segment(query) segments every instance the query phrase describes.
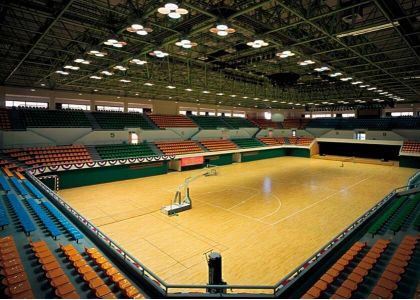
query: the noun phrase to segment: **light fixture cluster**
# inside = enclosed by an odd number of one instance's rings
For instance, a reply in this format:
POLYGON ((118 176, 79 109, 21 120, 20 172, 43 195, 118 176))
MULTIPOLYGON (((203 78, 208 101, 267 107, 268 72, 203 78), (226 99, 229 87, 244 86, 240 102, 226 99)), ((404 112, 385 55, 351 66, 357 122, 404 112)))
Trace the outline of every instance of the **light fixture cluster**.
POLYGON ((299 65, 304 66, 311 65, 309 64, 314 64, 315 62, 311 60, 306 60, 304 61, 298 62, 299 65))
POLYGON ((173 3, 167 3, 162 7, 158 8, 158 12, 161 14, 167 15, 171 18, 173 19, 177 19, 181 17, 183 15, 188 14, 188 10, 183 8, 179 8, 177 4, 173 3))
POLYGON ((126 71, 128 68, 125 67, 120 65, 117 65, 112 68, 120 71, 126 71))
POLYGON ((341 72, 336 72, 334 73, 329 75, 329 76, 335 78, 333 77, 337 77, 343 75, 341 72))
POLYGON ((295 56, 295 53, 291 52, 293 51, 286 50, 281 52, 276 53, 276 57, 277 56, 281 58, 287 58, 293 56, 295 56))
POLYGON ((265 47, 269 45, 268 43, 261 39, 257 39, 251 42, 248 42, 247 45, 252 47, 254 48, 258 48, 265 47))
POLYGON ((115 38, 111 38, 104 42, 105 45, 112 46, 117 48, 121 48, 126 45, 128 44, 124 41, 119 41, 115 38))
POLYGON ((90 64, 90 61, 86 60, 82 58, 78 58, 74 60, 75 63, 86 64, 84 65, 90 64))
POLYGON ((54 72, 62 75, 69 75, 69 72, 61 70, 58 70, 54 72))
POLYGON ((210 29, 209 31, 216 34, 220 36, 228 36, 226 35, 231 34, 235 32, 236 32, 236 30, 232 28, 229 28, 228 25, 222 24, 218 24, 217 26, 210 29))
POLYGON ((331 68, 325 66, 323 67, 315 68, 314 70, 318 72, 320 72, 329 71, 330 69, 331 68))
POLYGON ((107 76, 111 76, 115 73, 108 71, 101 71, 100 73, 105 75, 107 76))
POLYGON ((67 65, 66 65, 62 68, 67 69, 74 70, 78 70, 81 68, 77 66, 67 65))
POLYGON ((169 55, 167 52, 164 52, 160 50, 155 50, 151 52, 150 51, 149 55, 154 56, 159 58, 163 58, 169 55))
POLYGON ((147 63, 147 61, 139 59, 134 59, 130 60, 130 63, 139 65, 143 65, 147 63))
POLYGON ((133 23, 131 26, 126 28, 127 31, 130 32, 135 33, 139 35, 144 36, 153 31, 153 29, 148 27, 144 27, 144 26, 137 23, 133 23))
POLYGON ((87 53, 90 55, 92 55, 98 57, 103 57, 107 55, 107 53, 103 51, 95 50, 91 50, 87 53))
POLYGON ((175 43, 175 45, 180 46, 180 47, 188 49, 194 47, 198 45, 198 44, 187 39, 184 39, 180 41, 175 43))

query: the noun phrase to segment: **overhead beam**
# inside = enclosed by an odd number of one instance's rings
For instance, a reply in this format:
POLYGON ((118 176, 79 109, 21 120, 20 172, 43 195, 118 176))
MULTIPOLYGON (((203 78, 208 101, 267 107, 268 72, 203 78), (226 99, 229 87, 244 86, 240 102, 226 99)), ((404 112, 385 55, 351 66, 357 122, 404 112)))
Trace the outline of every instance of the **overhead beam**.
POLYGON ((5 83, 11 78, 24 62, 30 55, 42 40, 48 33, 49 31, 57 22, 64 14, 73 3, 76 0, 68 0, 67 4, 61 10, 56 16, 46 27, 43 32, 38 38, 32 46, 26 53, 24 56, 15 67, 6 77, 3 81, 3 85, 5 83))

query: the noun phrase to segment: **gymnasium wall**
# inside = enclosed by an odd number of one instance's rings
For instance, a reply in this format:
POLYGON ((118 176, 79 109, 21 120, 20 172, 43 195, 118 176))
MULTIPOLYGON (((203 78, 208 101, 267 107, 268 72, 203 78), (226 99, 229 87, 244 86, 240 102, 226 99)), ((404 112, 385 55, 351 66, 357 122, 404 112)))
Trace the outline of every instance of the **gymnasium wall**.
MULTIPOLYGON (((365 130, 361 130, 366 133, 366 140, 392 140, 403 141, 404 137, 392 131, 381 131, 365 130)), ((354 139, 355 130, 331 130, 317 137, 326 138, 331 138, 350 139, 354 139)))
POLYGON ((420 157, 416 156, 407 156, 401 155, 400 157, 400 161, 399 166, 402 167, 413 168, 420 169, 420 157))
POLYGON ((84 186, 89 185, 104 183, 137 178, 165 174, 168 172, 167 162, 163 161, 164 162, 158 162, 138 164, 113 166, 112 167, 90 168, 85 169, 71 170, 63 172, 57 172, 52 174, 58 175, 60 184, 60 189, 84 186))

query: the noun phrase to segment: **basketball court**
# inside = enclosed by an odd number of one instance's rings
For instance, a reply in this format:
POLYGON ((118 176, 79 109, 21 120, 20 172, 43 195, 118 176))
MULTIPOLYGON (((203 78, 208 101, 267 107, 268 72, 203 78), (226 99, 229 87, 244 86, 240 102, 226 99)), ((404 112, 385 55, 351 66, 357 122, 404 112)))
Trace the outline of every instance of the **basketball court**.
POLYGON ((163 279, 170 283, 206 284, 208 279, 208 271, 204 253, 213 250, 221 253, 223 260, 223 279, 230 284, 273 284, 295 268, 393 189, 405 185, 415 169, 345 162, 344 167, 337 161, 291 157, 278 158, 217 167, 217 176, 204 177, 190 183, 192 209, 173 216, 167 216, 159 210, 164 206, 170 204, 178 187, 185 179, 203 171, 174 172, 164 175, 62 190, 60 194, 67 202, 135 257, 163 279))

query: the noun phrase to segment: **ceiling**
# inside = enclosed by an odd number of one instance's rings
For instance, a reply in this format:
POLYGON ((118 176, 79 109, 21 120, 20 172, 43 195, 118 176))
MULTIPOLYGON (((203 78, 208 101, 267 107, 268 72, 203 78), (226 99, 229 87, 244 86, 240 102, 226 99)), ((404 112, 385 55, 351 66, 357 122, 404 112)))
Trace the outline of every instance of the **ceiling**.
POLYGON ((166 1, 120 0, 0 0, 0 82, 4 85, 51 89, 133 97, 263 108, 275 108, 320 105, 352 105, 360 103, 380 103, 384 104, 420 102, 420 0, 374 0, 370 1, 334 0, 257 0, 251 1, 229 0, 193 0, 177 1, 178 6, 189 12, 174 20, 157 11, 166 1), (218 24, 225 24, 237 31, 226 36, 220 36, 208 30, 218 24), (143 36, 126 30, 134 21, 154 30, 143 36), (199 45, 188 50, 174 44, 183 39, 187 39, 199 45), (111 37, 128 44, 120 48, 102 44, 111 37), (377 28, 378 25, 389 25, 387 29, 377 30, 357 35, 350 34, 356 30, 377 28), (257 39, 263 39, 269 45, 256 49, 246 44, 257 39), (170 54, 162 59, 148 54, 154 50, 161 50, 170 54), (103 57, 87 55, 90 50, 99 50, 107 54, 103 57), (277 55, 284 51, 293 51, 294 56, 282 58, 277 55), (73 61, 78 58, 88 60, 91 64, 78 64, 73 61), (131 63, 132 59, 145 60, 147 64, 139 65, 131 63), (313 64, 302 66, 297 63, 311 59, 313 64), (78 66, 78 70, 62 69, 67 65, 78 66), (126 71, 114 70, 113 66, 124 66, 126 71), (326 71, 318 72, 313 69, 328 66, 326 71), (112 76, 102 75, 102 71, 112 71, 112 76), (58 70, 67 71, 68 75, 58 74, 58 70), (329 76, 338 72, 343 74, 335 77, 329 76), (340 80, 351 77, 347 82, 340 80), (97 80, 90 76, 102 77, 97 80))

